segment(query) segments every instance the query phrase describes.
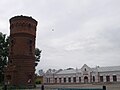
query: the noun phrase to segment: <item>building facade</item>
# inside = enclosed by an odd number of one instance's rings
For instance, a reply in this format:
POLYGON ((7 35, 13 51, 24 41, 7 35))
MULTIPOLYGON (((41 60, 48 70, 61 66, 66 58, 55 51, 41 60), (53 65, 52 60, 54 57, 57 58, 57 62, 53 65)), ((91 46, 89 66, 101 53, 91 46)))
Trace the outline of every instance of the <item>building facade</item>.
POLYGON ((8 64, 5 70, 5 82, 10 85, 15 86, 31 86, 31 87, 35 85, 34 81, 35 75, 35 47, 36 31, 37 21, 31 17, 20 15, 22 16, 16 16, 11 18, 10 21, 10 44, 9 49, 8 64))
POLYGON ((51 69, 47 71, 44 75, 44 83, 47 84, 75 84, 79 83, 77 84, 88 83, 119 83, 120 81, 120 66, 116 66, 104 67, 99 67, 91 68, 85 64, 84 64, 82 68, 80 69, 76 69, 70 68, 63 70, 51 70, 51 69))

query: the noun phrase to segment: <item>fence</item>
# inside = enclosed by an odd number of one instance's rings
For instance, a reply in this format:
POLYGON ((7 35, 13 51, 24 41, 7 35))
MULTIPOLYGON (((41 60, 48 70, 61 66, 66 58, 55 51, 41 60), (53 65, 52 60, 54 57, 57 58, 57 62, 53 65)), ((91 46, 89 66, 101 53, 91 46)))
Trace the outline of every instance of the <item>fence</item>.
MULTIPOLYGON (((103 88, 60 88, 48 89, 51 90, 106 90, 106 86, 101 87, 103 88)), ((42 89, 41 88, 41 90, 42 90, 42 89)))
POLYGON ((96 88, 91 88, 93 89, 89 88, 80 88, 82 89, 76 88, 78 89, 74 88, 60 88, 57 90, 102 90, 104 89, 96 88))

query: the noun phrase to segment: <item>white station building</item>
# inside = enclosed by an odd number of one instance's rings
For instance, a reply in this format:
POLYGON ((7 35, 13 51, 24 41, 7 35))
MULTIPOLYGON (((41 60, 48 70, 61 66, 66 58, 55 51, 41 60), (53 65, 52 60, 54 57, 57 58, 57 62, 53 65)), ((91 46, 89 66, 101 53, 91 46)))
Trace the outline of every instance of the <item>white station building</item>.
POLYGON ((94 68, 91 68, 85 64, 84 64, 82 68, 80 69, 76 69, 70 68, 63 70, 62 69, 58 70, 53 69, 53 70, 50 69, 45 73, 43 77, 45 85, 46 84, 77 84, 78 82, 78 84, 82 83, 80 84, 85 83, 120 83, 120 66, 116 66, 102 67, 98 67, 98 66, 94 68))

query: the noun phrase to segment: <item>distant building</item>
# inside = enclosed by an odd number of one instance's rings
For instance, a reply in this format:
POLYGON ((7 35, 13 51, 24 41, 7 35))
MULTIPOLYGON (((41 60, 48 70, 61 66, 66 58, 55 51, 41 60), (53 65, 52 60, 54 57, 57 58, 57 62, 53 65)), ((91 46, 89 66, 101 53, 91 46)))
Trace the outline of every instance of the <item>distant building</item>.
POLYGON ((39 76, 43 76, 44 74, 44 72, 41 68, 38 72, 39 76))
POLYGON ((79 83, 77 84, 84 83, 116 83, 120 82, 120 66, 116 66, 102 67, 96 66, 98 67, 92 68, 91 68, 85 64, 84 64, 82 68, 80 69, 75 69, 71 68, 63 70, 62 69, 57 71, 58 70, 49 70, 45 73, 44 78, 44 83, 49 84, 74 84, 79 83))

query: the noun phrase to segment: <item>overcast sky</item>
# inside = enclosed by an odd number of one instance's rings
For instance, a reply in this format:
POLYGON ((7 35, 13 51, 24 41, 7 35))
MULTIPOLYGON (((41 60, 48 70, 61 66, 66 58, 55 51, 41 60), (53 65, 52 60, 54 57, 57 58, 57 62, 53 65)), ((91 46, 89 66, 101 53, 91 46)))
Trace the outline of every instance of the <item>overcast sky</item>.
POLYGON ((53 69, 61 69, 59 68, 65 69, 69 67, 76 68, 80 68, 85 64, 86 64, 91 67, 94 67, 98 65, 101 66, 113 66, 120 65, 120 0, 0 0, 0 32, 2 32, 8 35, 9 35, 9 19, 14 16, 19 15, 24 15, 31 16, 38 21, 36 40, 36 47, 40 48, 42 51, 41 61, 37 67, 37 70, 41 69, 46 70, 50 68, 53 69))

